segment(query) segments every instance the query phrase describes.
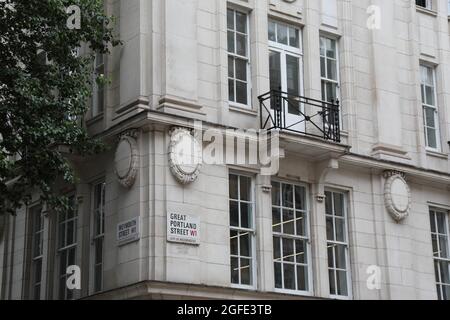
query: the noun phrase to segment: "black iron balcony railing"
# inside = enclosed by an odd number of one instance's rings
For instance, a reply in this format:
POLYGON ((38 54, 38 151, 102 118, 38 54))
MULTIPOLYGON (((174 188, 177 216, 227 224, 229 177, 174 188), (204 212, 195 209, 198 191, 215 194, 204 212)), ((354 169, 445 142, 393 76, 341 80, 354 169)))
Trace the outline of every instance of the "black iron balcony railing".
POLYGON ((260 103, 261 127, 263 129, 272 130, 289 131, 319 138, 339 143, 341 140, 339 106, 339 101, 326 102, 301 96, 290 95, 288 93, 276 90, 271 91, 258 97, 260 103))

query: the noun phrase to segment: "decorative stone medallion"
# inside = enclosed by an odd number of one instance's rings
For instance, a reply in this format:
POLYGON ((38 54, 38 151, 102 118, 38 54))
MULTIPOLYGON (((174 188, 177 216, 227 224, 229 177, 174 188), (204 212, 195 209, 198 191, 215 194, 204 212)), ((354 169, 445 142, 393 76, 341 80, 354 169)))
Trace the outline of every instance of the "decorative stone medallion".
POLYGON ((410 189, 406 181, 403 173, 392 171, 388 171, 384 173, 386 179, 384 192, 385 204, 388 211, 395 220, 399 222, 406 218, 409 214, 411 207, 411 194, 410 189))
POLYGON ((119 182, 123 186, 127 188, 131 188, 135 182, 138 171, 138 166, 139 158, 138 147, 136 139, 137 136, 135 132, 128 132, 120 137, 115 154, 115 172, 119 182))
POLYGON ((202 147, 196 138, 192 134, 190 130, 183 128, 173 128, 170 133, 171 138, 169 148, 169 163, 171 172, 180 183, 185 185, 196 181, 199 175, 202 162, 202 147))

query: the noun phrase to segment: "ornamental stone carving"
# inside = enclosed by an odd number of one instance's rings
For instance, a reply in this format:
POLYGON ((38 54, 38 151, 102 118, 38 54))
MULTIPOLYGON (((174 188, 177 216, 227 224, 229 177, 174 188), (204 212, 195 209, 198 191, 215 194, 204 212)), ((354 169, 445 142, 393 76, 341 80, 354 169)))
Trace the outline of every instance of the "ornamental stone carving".
POLYGON ((170 170, 178 182, 185 185, 196 181, 199 175, 202 162, 202 147, 196 138, 192 134, 190 130, 183 128, 175 128, 170 131, 169 160, 170 170))
POLYGON ((395 221, 399 222, 405 219, 409 214, 411 207, 411 202, 412 202, 410 189, 405 179, 405 175, 403 173, 394 171, 387 171, 384 175, 386 180, 385 184, 384 193, 385 204, 388 211, 395 221))
POLYGON ((137 176, 138 171, 139 155, 138 147, 136 139, 137 137, 137 132, 133 130, 121 135, 119 142, 116 149, 115 156, 115 173, 118 179, 119 183, 123 186, 127 188, 131 188, 134 184, 137 176))

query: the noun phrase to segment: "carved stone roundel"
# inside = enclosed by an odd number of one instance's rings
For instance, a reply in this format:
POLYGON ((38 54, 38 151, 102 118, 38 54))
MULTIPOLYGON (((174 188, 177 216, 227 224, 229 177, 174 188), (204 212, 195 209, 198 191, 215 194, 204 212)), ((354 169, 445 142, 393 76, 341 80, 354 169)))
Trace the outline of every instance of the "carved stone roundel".
POLYGON ((171 138, 169 148, 169 161, 170 169, 175 178, 182 184, 188 184, 194 182, 198 177, 202 162, 202 149, 200 144, 197 139, 193 136, 189 130, 182 128, 176 128, 171 130, 171 138))
POLYGON ((128 136, 123 136, 120 140, 117 147, 115 155, 115 172, 120 184, 127 188, 132 187, 136 179, 137 174, 138 170, 138 147, 135 138, 128 136))
POLYGON ((407 217, 411 208, 411 194, 410 189, 407 183, 403 177, 399 174, 392 174, 387 180, 385 184, 385 202, 387 210, 396 221, 401 221, 407 217))

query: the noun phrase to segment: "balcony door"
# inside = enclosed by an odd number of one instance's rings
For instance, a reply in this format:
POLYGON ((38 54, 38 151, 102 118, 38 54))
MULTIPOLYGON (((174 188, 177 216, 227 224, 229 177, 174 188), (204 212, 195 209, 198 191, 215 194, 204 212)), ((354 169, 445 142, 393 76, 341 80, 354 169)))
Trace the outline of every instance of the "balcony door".
POLYGON ((299 29, 279 22, 269 21, 269 45, 270 89, 283 92, 284 99, 279 100, 275 99, 271 102, 272 116, 275 116, 275 110, 276 106, 282 107, 282 120, 286 129, 303 132, 305 131, 304 112, 304 106, 297 97, 303 96, 303 81, 302 77, 303 71, 303 58, 301 44, 301 33, 299 29))

